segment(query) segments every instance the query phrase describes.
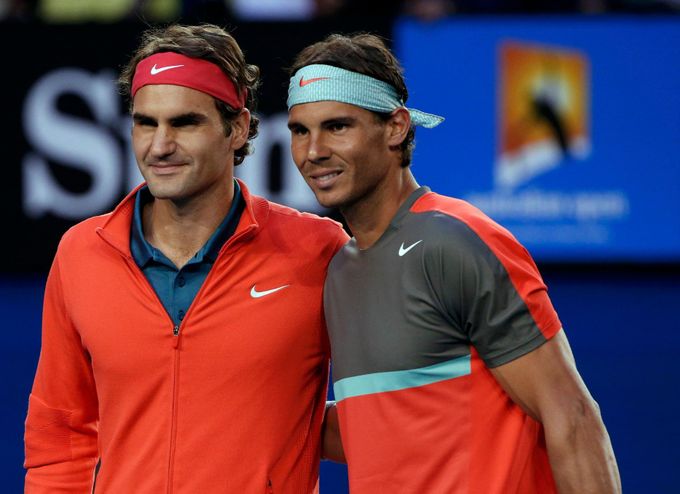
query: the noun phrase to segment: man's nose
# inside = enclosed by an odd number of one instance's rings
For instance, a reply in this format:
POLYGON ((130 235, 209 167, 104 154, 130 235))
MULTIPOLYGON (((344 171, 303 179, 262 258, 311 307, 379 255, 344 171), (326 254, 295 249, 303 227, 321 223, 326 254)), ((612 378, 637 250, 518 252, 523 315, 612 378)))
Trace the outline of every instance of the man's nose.
POLYGON ((175 151, 176 147, 175 136, 173 131, 170 127, 159 125, 155 130, 152 141, 150 151, 154 157, 158 158, 170 155, 175 151))
POLYGON ((319 163, 329 158, 331 154, 330 148, 327 144, 325 136, 320 133, 318 134, 312 134, 310 137, 309 146, 307 152, 307 158, 310 162, 319 163))

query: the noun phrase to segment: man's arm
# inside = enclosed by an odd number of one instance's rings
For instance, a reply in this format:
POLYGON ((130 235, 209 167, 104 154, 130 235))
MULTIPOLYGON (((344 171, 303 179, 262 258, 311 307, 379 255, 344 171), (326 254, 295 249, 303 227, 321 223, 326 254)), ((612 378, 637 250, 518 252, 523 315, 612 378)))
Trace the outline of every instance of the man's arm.
POLYGON ((25 494, 61 493, 85 494, 91 492, 95 465, 98 457, 97 438, 98 405, 93 376, 88 355, 82 346, 81 340, 68 314, 60 274, 58 258, 54 263, 47 282, 43 314, 42 348, 30 399, 25 432, 25 466, 27 470, 25 482, 25 494))
POLYGON ((343 446, 340 434, 336 404, 334 401, 327 401, 322 428, 322 459, 326 459, 337 462, 346 463, 343 446))
POLYGON ((620 478, 610 439, 603 423, 598 406, 589 393, 576 368, 573 356, 565 334, 561 329, 550 341, 535 350, 513 361, 492 369, 492 374, 515 402, 529 415, 543 424, 550 463, 560 494, 605 494, 621 492, 620 478))

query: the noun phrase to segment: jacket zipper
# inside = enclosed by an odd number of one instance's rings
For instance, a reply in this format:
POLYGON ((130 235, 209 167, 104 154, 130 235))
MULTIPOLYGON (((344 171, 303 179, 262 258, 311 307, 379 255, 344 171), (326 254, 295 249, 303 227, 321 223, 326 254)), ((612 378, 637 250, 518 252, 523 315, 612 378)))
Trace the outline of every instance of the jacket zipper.
POLYGON ((177 437, 177 417, 178 409, 180 356, 179 345, 181 336, 179 333, 179 325, 173 326, 174 342, 173 375, 172 398, 171 428, 170 433, 170 442, 168 462, 167 487, 167 493, 171 494, 173 490, 174 467, 176 447, 177 437))
POLYGON ((100 457, 95 467, 93 478, 93 485, 92 489, 91 494, 95 493, 98 475, 99 474, 102 462, 100 457))

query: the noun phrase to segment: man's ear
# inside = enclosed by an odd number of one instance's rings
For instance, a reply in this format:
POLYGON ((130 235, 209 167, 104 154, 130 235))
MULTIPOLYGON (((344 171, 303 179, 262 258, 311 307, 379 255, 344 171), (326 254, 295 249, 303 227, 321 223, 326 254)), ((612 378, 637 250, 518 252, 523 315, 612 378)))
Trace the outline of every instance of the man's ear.
POLYGON ((249 132, 251 115, 248 109, 245 108, 230 122, 231 126, 232 147, 234 150, 239 149, 247 142, 249 132))
POLYGON ((391 147, 399 147, 406 138, 411 126, 410 114, 406 108, 401 107, 394 110, 391 115, 389 120, 387 122, 387 131, 388 145, 391 147))

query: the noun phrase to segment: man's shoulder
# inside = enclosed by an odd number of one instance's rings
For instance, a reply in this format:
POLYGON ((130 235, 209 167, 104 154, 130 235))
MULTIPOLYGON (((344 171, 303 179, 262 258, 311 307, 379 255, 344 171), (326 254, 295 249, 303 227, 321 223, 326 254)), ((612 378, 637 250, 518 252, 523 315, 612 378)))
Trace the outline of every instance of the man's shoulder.
POLYGON ((512 233, 472 204, 464 200, 433 193, 428 193, 419 198, 410 209, 410 214, 405 224, 409 232, 423 239, 423 248, 427 258, 436 261, 443 256, 450 261, 455 260, 463 264, 473 265, 479 262, 496 262, 492 259, 500 260, 518 256, 525 257, 529 255, 512 233))
POLYGON ((75 249, 85 247, 97 238, 97 230, 103 226, 111 215, 111 212, 105 214, 89 217, 70 227, 63 235, 59 244, 59 251, 75 249))
POLYGON ((505 238, 515 241, 514 236, 505 228, 474 205, 464 200, 430 192, 423 196, 414 203, 410 210, 420 221, 424 222, 431 231, 443 234, 469 235, 478 236, 486 243, 493 242, 499 238, 505 238))
POLYGON ((326 234, 331 236, 346 235, 341 224, 333 219, 326 217, 322 217, 316 214, 300 211, 294 208, 269 201, 268 202, 270 209, 270 220, 280 224, 288 228, 293 228, 303 230, 308 230, 317 234, 326 234))
POLYGON ((463 200, 430 192, 418 199, 410 208, 409 215, 403 223, 404 230, 427 238, 429 244, 433 245, 442 242, 448 242, 455 238, 463 238, 471 235, 475 236, 473 225, 479 222, 485 223, 491 221, 486 215, 469 203, 463 200))
POLYGON ((420 197, 413 205, 410 210, 413 213, 418 213, 437 212, 450 217, 455 218, 466 223, 475 221, 488 222, 493 223, 493 220, 490 218, 478 208, 472 204, 462 199, 456 198, 435 193, 436 192, 429 192, 420 197))

